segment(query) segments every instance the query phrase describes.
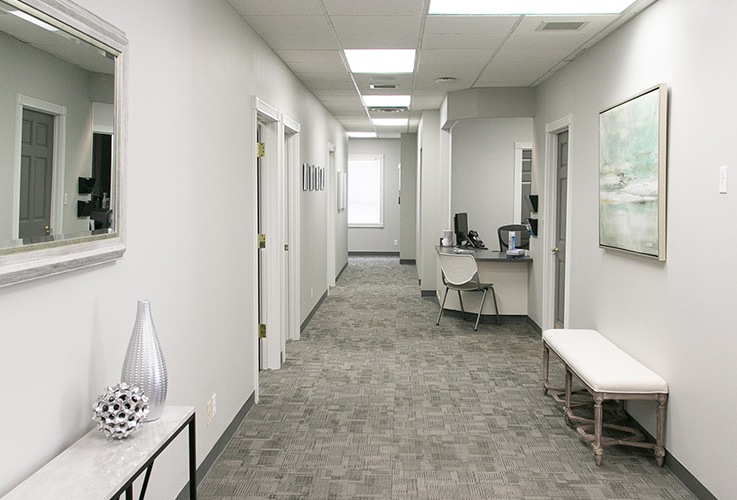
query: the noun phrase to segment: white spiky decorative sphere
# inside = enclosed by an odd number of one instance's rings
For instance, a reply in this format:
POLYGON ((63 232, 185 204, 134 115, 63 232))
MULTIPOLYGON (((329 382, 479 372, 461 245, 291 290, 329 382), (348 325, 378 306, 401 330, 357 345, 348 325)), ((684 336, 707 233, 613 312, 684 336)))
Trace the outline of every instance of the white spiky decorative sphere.
POLYGON ((93 413, 92 420, 97 423, 97 428, 109 437, 117 439, 123 439, 136 430, 145 419, 149 412, 148 397, 137 387, 122 382, 113 387, 107 387, 107 392, 99 397, 97 402, 93 407, 93 413))

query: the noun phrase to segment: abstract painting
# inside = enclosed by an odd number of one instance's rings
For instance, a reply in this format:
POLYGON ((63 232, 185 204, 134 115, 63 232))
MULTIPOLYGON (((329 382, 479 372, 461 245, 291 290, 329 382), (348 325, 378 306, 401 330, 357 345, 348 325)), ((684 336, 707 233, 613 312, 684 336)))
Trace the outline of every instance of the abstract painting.
POLYGON ((666 148, 667 126, 667 86, 662 83, 600 113, 599 210, 599 236, 600 246, 656 258, 660 261, 665 261, 666 227, 666 148))

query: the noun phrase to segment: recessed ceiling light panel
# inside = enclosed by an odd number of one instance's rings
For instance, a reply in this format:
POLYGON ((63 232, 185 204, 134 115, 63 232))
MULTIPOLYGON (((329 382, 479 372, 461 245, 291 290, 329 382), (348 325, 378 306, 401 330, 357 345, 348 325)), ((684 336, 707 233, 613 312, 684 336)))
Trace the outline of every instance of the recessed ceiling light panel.
POLYGON ((408 118, 373 118, 372 121, 375 126, 397 127, 404 126, 408 126, 408 118))
POLYGON ((377 134, 374 132, 348 132, 347 134, 349 138, 376 138, 377 134))
POLYGON ((352 73, 386 74, 399 73, 411 73, 414 71, 415 57, 415 49, 345 49, 345 53, 350 69, 352 73))
POLYGON ((558 0, 554 1, 548 0, 431 0, 429 14, 434 15, 571 15, 598 14, 620 14, 637 0, 558 0))
POLYGON ((411 100, 411 95, 363 95, 362 99, 366 107, 409 107, 411 100))

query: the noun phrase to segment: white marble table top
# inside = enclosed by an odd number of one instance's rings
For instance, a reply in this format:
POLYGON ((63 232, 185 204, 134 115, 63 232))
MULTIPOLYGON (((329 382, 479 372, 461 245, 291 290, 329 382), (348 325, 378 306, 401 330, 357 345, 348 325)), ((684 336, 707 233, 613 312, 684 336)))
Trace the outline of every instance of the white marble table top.
POLYGON ((127 438, 121 440, 109 439, 99 430, 92 430, 3 497, 3 500, 35 500, 68 498, 78 500, 107 500, 120 490, 127 482, 184 424, 194 413, 195 407, 166 406, 159 420, 145 423, 127 438))

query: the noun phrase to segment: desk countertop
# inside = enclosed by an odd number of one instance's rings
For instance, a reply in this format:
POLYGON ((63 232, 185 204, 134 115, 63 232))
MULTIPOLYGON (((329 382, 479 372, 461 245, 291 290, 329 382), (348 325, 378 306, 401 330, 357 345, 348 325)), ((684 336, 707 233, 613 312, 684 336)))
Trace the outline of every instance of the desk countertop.
POLYGON ((436 246, 436 251, 440 254, 469 253, 474 255, 477 261, 482 262, 530 262, 533 260, 530 256, 518 257, 507 257, 505 252, 486 249, 476 249, 466 248, 460 249, 453 247, 448 247, 436 246))

